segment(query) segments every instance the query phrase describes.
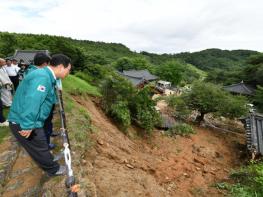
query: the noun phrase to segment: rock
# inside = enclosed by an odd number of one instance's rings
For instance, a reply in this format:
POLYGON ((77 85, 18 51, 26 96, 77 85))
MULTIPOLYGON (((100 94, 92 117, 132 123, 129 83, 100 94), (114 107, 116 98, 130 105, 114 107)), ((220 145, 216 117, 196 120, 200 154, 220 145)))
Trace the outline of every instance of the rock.
POLYGON ((186 173, 183 174, 186 178, 190 178, 190 175, 186 173))
POLYGON ((87 161, 83 159, 81 163, 84 165, 87 164, 87 161))
POLYGON ((122 162, 122 163, 127 164, 128 162, 127 158, 126 160, 125 158, 122 162))
POLYGON ((213 167, 211 169, 212 171, 216 171, 217 169, 213 167))
POLYGON ((217 174, 213 171, 211 171, 209 172, 213 175, 215 175, 217 174))
POLYGON ((198 167, 197 168, 196 166, 196 170, 199 171, 202 169, 198 167))
POLYGON ((104 145, 104 144, 103 140, 99 139, 98 138, 97 143, 100 145, 104 145))
POLYGON ((209 172, 209 168, 205 166, 204 165, 203 171, 204 173, 208 173, 209 172))
POLYGON ((203 165, 205 165, 205 163, 201 160, 197 158, 194 158, 194 162, 199 163, 203 165))
POLYGON ((131 169, 135 169, 133 168, 135 167, 130 164, 126 164, 127 167, 131 169))

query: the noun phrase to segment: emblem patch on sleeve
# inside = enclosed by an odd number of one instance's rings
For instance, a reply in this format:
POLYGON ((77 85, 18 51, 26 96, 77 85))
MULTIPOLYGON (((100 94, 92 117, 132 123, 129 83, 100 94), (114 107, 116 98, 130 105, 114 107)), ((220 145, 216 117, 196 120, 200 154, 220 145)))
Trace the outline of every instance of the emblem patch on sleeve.
POLYGON ((37 88, 38 91, 45 92, 46 91, 46 87, 42 85, 39 85, 37 88))

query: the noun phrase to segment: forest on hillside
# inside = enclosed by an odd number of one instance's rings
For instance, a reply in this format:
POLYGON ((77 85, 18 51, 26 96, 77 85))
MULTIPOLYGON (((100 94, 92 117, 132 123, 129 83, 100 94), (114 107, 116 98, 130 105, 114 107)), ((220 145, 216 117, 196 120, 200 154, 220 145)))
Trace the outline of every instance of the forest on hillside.
POLYGON ((263 56, 261 52, 246 50, 232 50, 234 51, 215 49, 209 49, 194 53, 185 52, 177 54, 156 54, 143 51, 139 53, 132 51, 124 45, 119 43, 112 43, 96 42, 85 40, 77 40, 65 37, 45 35, 23 34, 0 32, 0 56, 5 57, 13 55, 16 49, 28 50, 47 49, 53 54, 58 53, 63 53, 71 57, 74 66, 72 71, 80 77, 85 78, 88 82, 96 84, 107 76, 111 72, 115 70, 143 69, 147 69, 152 73, 164 80, 171 81, 174 86, 183 86, 187 84, 191 84, 197 80, 203 80, 216 84, 227 85, 237 83, 243 81, 257 89, 256 96, 251 101, 258 105, 261 111, 263 108, 262 98, 263 74, 263 56))

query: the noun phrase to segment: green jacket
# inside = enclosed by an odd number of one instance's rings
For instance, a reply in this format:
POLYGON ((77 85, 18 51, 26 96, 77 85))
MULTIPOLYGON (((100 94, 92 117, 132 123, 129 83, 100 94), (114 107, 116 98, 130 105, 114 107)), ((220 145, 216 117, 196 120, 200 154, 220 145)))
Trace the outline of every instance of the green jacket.
POLYGON ((23 130, 28 130, 38 128, 42 128, 46 119, 49 115, 53 105, 56 103, 56 94, 55 90, 56 80, 53 74, 49 68, 47 67, 41 69, 37 69, 33 72, 30 72, 24 79, 21 83, 16 91, 10 111, 8 117, 9 122, 14 122, 20 125, 23 130))

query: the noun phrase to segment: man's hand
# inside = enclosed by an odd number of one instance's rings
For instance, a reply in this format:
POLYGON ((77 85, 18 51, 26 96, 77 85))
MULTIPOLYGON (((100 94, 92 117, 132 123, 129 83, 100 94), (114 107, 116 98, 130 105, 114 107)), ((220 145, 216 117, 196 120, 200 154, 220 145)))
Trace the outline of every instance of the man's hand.
POLYGON ((20 133, 19 134, 24 137, 27 138, 31 135, 32 130, 22 130, 18 132, 20 133))

